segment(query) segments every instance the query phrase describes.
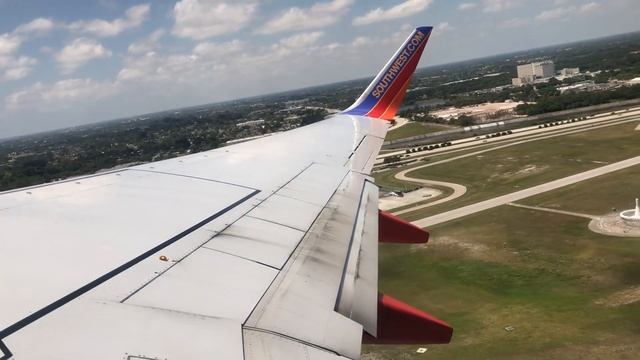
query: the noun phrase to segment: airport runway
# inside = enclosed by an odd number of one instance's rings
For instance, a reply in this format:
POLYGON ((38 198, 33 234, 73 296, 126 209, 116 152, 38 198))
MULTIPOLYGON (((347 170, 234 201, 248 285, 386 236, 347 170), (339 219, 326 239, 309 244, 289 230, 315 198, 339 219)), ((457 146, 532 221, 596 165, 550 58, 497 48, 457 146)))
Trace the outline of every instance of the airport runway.
MULTIPOLYGON (((411 153, 407 159, 428 157, 463 151, 475 148, 487 146, 493 143, 497 145, 508 143, 515 140, 538 139, 545 138, 548 136, 559 136, 563 134, 569 134, 582 131, 586 131, 600 127, 617 125, 629 121, 639 120, 640 108, 633 108, 623 112, 617 112, 616 115, 604 114, 599 114, 592 117, 587 120, 573 123, 569 123, 546 128, 539 128, 535 126, 513 130, 513 134, 504 137, 500 137, 485 139, 483 135, 480 140, 476 140, 476 137, 472 137, 455 141, 453 145, 449 147, 436 149, 430 151, 426 151, 411 153)), ((376 168, 383 164, 383 159, 390 156, 406 154, 404 150, 387 152, 378 156, 376 163, 376 168)))
POLYGON ((563 187, 623 169, 640 164, 640 156, 614 163, 546 183, 480 202, 411 222, 422 228, 431 226, 449 221, 513 202, 536 195, 563 187))
POLYGON ((534 141, 543 140, 563 136, 606 127, 624 124, 625 123, 640 121, 640 116, 635 116, 632 118, 603 124, 593 125, 585 128, 573 129, 569 131, 557 132, 550 134, 546 134, 527 137, 523 139, 492 147, 468 153, 438 161, 410 168, 408 172, 449 162, 472 156, 483 154, 489 152, 523 144, 534 141))
POLYGON ((533 141, 547 139, 576 133, 640 120, 637 115, 633 114, 631 119, 625 117, 604 123, 593 124, 587 127, 575 129, 567 129, 561 132, 554 132, 550 134, 538 134, 534 136, 529 136, 516 141, 464 154, 450 158, 414 167, 409 168, 398 173, 394 177, 399 180, 422 184, 426 186, 433 185, 437 185, 453 189, 454 193, 442 199, 401 210, 393 213, 399 215, 436 205, 452 200, 465 194, 467 189, 463 185, 452 183, 435 181, 411 177, 406 174, 424 168, 465 158, 470 156, 474 156, 488 152, 533 141))

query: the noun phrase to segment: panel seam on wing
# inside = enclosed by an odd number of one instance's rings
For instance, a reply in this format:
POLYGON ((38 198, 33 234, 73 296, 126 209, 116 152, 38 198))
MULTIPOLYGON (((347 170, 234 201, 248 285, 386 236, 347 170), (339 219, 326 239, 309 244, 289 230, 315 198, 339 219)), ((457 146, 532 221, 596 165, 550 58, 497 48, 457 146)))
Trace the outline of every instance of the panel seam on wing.
MULTIPOLYGON (((340 354, 327 348, 302 340, 295 338, 279 332, 250 326, 243 326, 243 330, 259 332, 273 335, 275 336, 311 347, 342 357, 340 354)), ((244 340, 244 333, 243 338, 244 340)))

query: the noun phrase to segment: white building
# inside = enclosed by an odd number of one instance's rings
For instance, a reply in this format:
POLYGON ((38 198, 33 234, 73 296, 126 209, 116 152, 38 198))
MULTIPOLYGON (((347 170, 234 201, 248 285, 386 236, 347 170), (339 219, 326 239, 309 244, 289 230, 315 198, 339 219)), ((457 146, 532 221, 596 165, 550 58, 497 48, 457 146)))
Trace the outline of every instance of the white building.
POLYGON ((518 86, 534 83, 537 79, 554 77, 555 73, 555 66, 553 61, 547 60, 548 61, 536 62, 517 66, 517 78, 512 79, 512 84, 518 86))
POLYGON ((580 69, 578 68, 565 68, 561 70, 560 71, 560 75, 563 76, 572 76, 577 75, 580 73, 580 69))

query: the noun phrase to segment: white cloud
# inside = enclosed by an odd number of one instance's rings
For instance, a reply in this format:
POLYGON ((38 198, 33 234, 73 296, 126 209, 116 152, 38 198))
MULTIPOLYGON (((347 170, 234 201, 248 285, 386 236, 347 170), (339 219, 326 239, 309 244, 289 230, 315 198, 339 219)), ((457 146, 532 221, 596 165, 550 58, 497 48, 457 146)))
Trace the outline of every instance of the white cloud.
POLYGON ((498 25, 499 28, 509 29, 512 28, 517 28, 525 26, 529 24, 530 20, 526 18, 522 18, 516 17, 517 18, 513 18, 500 22, 498 25))
POLYGON ((191 53, 162 55, 152 51, 140 56, 133 54, 125 59, 125 65, 118 74, 116 83, 121 84, 132 81, 141 81, 149 83, 176 82, 185 83, 187 78, 193 84, 199 82, 207 74, 225 67, 230 55, 239 53, 245 49, 245 44, 237 39, 232 41, 219 43, 211 42, 203 42, 196 45, 191 53))
POLYGON ((158 47, 158 43, 165 33, 165 30, 159 29, 152 33, 148 36, 142 39, 131 44, 128 48, 128 52, 134 54, 142 54, 154 50, 158 47))
POLYGON ((173 14, 175 21, 172 32, 175 36, 200 40, 224 34, 236 32, 244 27, 252 20, 258 5, 255 3, 241 3, 239 4, 220 2, 216 0, 181 0, 176 3, 173 10, 173 14))
POLYGON ((270 34, 288 31, 315 29, 322 28, 334 24, 347 12, 354 0, 332 0, 334 1, 317 3, 308 8, 292 7, 279 14, 264 25, 257 31, 259 33, 270 34))
POLYGON ((53 20, 45 18, 37 18, 27 23, 21 25, 16 28, 15 33, 22 34, 30 34, 34 33, 39 34, 46 34, 52 30, 57 26, 53 20))
POLYGON ((74 22, 68 25, 68 28, 74 31, 93 35, 99 37, 111 37, 119 34, 128 29, 140 26, 146 19, 150 10, 150 4, 142 4, 131 7, 127 10, 124 17, 116 19, 112 21, 108 21, 100 19, 84 20, 74 22))
POLYGON ((573 6, 559 7, 541 12, 541 13, 536 16, 536 21, 546 21, 558 19, 562 18, 566 20, 580 13, 584 14, 592 12, 600 8, 600 3, 594 1, 587 3, 580 6, 573 6))
POLYGON ((130 87, 142 84, 159 84, 155 88, 167 88, 166 84, 172 84, 172 89, 179 87, 193 89, 195 84, 200 84, 199 88, 210 85, 239 87, 244 86, 237 81, 240 73, 243 79, 263 79, 273 77, 275 73, 285 73, 289 76, 294 76, 289 67, 293 64, 303 67, 313 65, 312 58, 320 53, 333 53, 337 44, 322 45, 318 44, 324 33, 320 31, 313 31, 293 35, 282 39, 271 45, 247 47, 241 40, 235 40, 224 42, 200 42, 189 53, 165 54, 150 52, 140 56, 132 54, 124 59, 125 65, 118 75, 117 83, 130 87), (270 69, 268 77, 264 72, 265 68, 270 69))
POLYGON ((434 0, 407 0, 390 8, 384 9, 380 7, 373 10, 362 16, 356 17, 353 21, 353 25, 366 25, 378 22, 397 19, 414 15, 418 12, 425 10, 432 2, 434 0))
POLYGON ((0 57, 0 68, 3 72, 3 76, 0 76, 0 80, 8 81, 21 79, 29 75, 33 67, 33 66, 37 64, 37 60, 34 58, 26 56, 22 56, 18 57, 0 57))
POLYGON ((454 30, 454 27, 452 26, 447 22, 441 22, 436 26, 436 30, 440 33, 443 33, 454 30))
POLYGON ((464 11, 473 9, 477 7, 477 4, 475 3, 470 2, 466 2, 464 3, 460 3, 457 8, 458 8, 458 10, 464 11))
POLYGON ((110 57, 113 54, 101 44, 92 39, 84 38, 78 38, 66 46, 55 55, 55 59, 58 63, 63 73, 72 73, 79 67, 92 60, 97 59, 110 57))
POLYGON ((8 110, 18 110, 24 108, 36 109, 41 111, 45 111, 62 108, 68 108, 80 101, 96 101, 107 96, 114 94, 114 84, 98 82, 90 79, 65 79, 57 82, 51 85, 46 85, 39 82, 23 90, 13 93, 5 98, 5 105, 8 110))
POLYGON ((0 37, 0 55, 9 55, 14 53, 20 46, 22 42, 21 38, 17 36, 9 34, 2 34, 0 37))
POLYGON ((559 7, 541 12, 535 18, 536 20, 541 22, 559 19, 568 19, 578 14, 587 14, 592 12, 600 8, 600 4, 596 2, 590 2, 579 6, 573 6, 559 7))
POLYGON ((376 42, 372 39, 372 38, 364 36, 358 36, 360 37, 356 37, 352 42, 352 46, 357 47, 359 47, 368 46, 376 42))
POLYGON ((31 57, 25 56, 18 56, 17 52, 23 41, 23 37, 18 35, 5 33, 0 35, 0 81, 6 81, 17 80, 26 77, 31 71, 37 60, 31 57))
POLYGON ((598 9, 601 7, 600 3, 594 2, 590 2, 586 4, 585 4, 580 7, 580 11, 583 12, 590 12, 598 9))
POLYGON ((572 13, 576 9, 568 7, 562 7, 544 11, 537 15, 535 18, 538 21, 545 21, 554 20, 560 18, 566 17, 572 13))
POLYGON ((289 48, 304 48, 314 44, 323 36, 323 32, 319 31, 314 32, 297 34, 283 39, 278 42, 282 45, 289 48))
POLYGON ((500 12, 514 7, 518 4, 518 0, 485 0, 483 6, 483 12, 500 12))
POLYGON ((124 52, 122 60, 123 66, 117 77, 108 82, 86 79, 70 79, 49 83, 42 82, 19 90, 4 98, 5 112, 0 112, 0 116, 17 118, 19 114, 29 121, 21 131, 32 131, 85 123, 90 119, 99 120, 177 107, 231 99, 240 96, 250 96, 289 89, 310 86, 318 83, 318 71, 322 71, 321 81, 326 83, 361 76, 370 76, 383 65, 384 53, 391 54, 407 36, 409 29, 379 37, 375 36, 352 41, 361 43, 358 47, 350 46, 351 42, 323 44, 322 31, 311 31, 286 37, 273 44, 255 45, 249 46, 240 40, 222 42, 204 41, 194 45, 190 51, 177 52, 167 47, 165 51, 153 50, 139 53, 124 52), (363 63, 363 58, 376 58, 373 64, 363 63), (100 114, 100 118, 95 118, 95 114, 100 114), (323 60, 320 65, 318 58, 323 60))
POLYGON ((348 49, 360 47, 365 48, 373 49, 383 47, 393 50, 400 44, 406 40, 406 37, 410 29, 402 29, 404 30, 397 31, 387 36, 383 37, 374 37, 360 36, 355 38, 351 43, 351 45, 348 49))
POLYGON ((193 54, 204 57, 212 58, 224 56, 239 52, 244 49, 244 43, 236 39, 232 41, 223 43, 204 42, 196 45, 193 50, 193 54))

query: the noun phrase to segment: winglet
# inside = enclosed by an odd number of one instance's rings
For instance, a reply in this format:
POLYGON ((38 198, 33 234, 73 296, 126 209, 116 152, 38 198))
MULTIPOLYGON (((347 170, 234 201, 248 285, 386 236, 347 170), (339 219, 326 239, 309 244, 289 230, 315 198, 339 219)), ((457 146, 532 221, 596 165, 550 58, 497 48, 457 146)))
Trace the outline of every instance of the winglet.
POLYGON ((404 98, 408 86, 432 31, 433 27, 420 27, 415 29, 382 70, 370 84, 356 102, 343 112, 343 114, 359 115, 389 120, 393 119, 404 98))

